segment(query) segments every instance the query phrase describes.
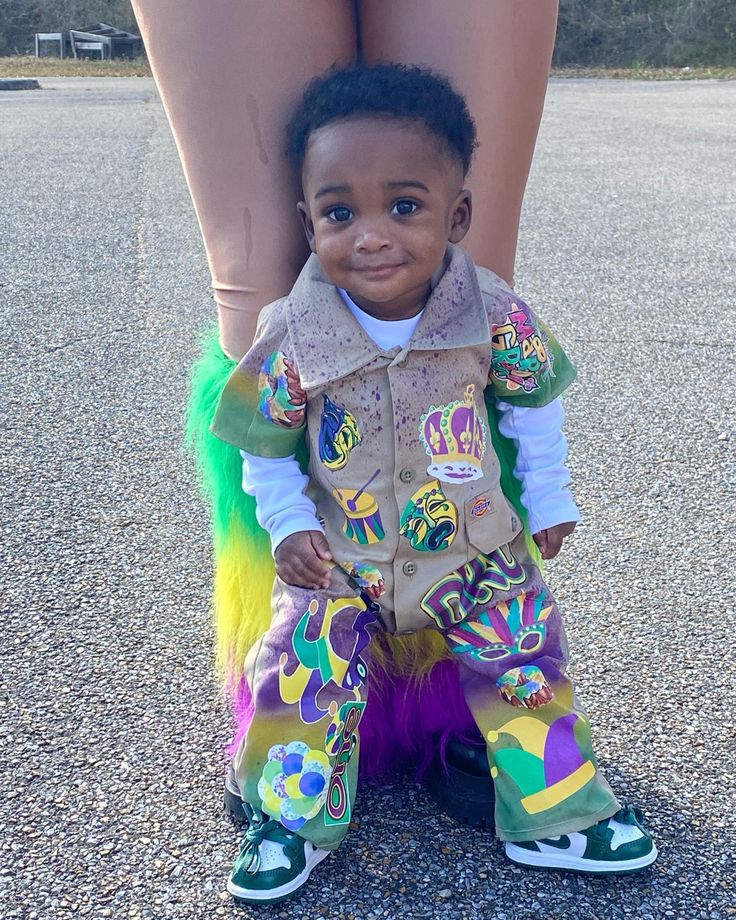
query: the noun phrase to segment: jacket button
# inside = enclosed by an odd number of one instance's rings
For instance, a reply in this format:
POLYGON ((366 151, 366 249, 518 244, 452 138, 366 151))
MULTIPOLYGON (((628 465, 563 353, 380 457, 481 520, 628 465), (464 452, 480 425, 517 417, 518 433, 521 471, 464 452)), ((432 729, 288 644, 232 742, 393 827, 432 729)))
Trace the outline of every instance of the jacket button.
POLYGON ((414 478, 414 474, 412 470, 408 468, 405 468, 400 471, 399 477, 402 482, 406 483, 410 483, 414 478))
POLYGON ((402 570, 404 574, 408 576, 413 576, 416 572, 416 563, 409 561, 403 564, 402 570))

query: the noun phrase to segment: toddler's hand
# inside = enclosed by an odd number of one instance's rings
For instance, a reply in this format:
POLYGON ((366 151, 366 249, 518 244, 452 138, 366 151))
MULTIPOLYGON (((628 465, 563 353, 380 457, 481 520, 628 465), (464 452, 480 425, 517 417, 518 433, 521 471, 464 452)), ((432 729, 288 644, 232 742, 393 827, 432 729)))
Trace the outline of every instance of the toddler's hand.
POLYGON ((285 583, 305 588, 329 588, 331 581, 331 566, 325 563, 333 560, 325 535, 320 531, 306 531, 292 534, 283 540, 277 547, 274 554, 277 574, 285 583))
POLYGON ((573 532, 576 526, 576 522, 566 522, 543 530, 533 535, 533 539, 539 548, 542 558, 546 560, 554 558, 559 552, 562 546, 563 540, 573 532))

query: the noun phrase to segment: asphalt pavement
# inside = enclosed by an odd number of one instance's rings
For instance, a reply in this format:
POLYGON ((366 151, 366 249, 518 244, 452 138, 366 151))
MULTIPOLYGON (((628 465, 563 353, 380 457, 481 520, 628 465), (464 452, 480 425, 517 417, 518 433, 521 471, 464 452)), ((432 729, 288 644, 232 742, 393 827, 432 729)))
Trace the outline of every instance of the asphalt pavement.
POLYGON ((725 919, 736 914, 735 834, 736 440, 736 181, 736 83, 552 82, 523 216, 516 286, 556 330, 581 372, 566 402, 571 460, 584 521, 548 574, 566 614, 575 675, 606 773, 620 796, 643 807, 662 854, 652 871, 631 877, 596 879, 522 870, 507 863, 494 836, 456 826, 408 778, 359 794, 354 831, 293 902, 271 908, 236 908, 224 891, 239 835, 222 812, 222 752, 231 726, 214 676, 209 602, 212 572, 208 517, 181 439, 188 370, 214 317, 204 253, 174 146, 152 80, 43 79, 41 91, 0 93, 0 290, 2 322, 0 497, 2 501, 0 680, 0 913, 6 920, 65 918, 421 918, 503 920, 539 918, 725 919))

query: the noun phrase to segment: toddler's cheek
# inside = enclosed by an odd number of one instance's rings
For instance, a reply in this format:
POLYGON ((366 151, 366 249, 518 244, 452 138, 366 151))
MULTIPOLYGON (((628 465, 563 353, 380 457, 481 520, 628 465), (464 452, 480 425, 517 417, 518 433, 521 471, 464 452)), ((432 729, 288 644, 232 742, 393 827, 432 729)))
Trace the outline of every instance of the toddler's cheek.
POLYGON ((337 286, 344 287, 341 282, 345 280, 344 262, 350 252, 346 253, 346 245, 336 240, 329 235, 322 237, 318 235, 316 239, 315 249, 325 272, 331 282, 337 286))

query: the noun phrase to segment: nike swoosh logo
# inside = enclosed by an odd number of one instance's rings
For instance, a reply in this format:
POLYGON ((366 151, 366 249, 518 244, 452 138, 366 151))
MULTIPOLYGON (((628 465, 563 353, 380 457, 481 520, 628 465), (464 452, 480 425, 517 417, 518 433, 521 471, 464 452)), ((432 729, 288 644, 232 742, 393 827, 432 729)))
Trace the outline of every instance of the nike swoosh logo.
POLYGON ((549 846, 559 850, 567 850, 571 848, 572 842, 568 836, 564 835, 557 839, 547 838, 536 841, 539 844, 544 844, 545 846, 549 846))

